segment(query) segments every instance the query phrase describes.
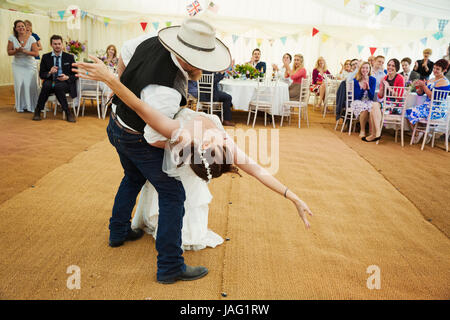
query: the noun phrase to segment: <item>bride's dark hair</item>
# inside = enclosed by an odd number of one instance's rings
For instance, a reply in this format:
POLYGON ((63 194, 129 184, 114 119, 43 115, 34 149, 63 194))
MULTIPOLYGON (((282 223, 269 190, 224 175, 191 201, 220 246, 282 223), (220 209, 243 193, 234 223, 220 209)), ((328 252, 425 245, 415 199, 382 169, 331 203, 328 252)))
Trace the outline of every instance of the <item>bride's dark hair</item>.
POLYGON ((180 151, 180 158, 184 160, 179 166, 188 163, 196 175, 207 182, 209 181, 208 174, 208 170, 203 161, 207 161, 212 180, 219 177, 225 173, 236 173, 240 175, 237 167, 232 164, 232 153, 224 146, 221 147, 221 154, 216 154, 215 149, 211 148, 205 149, 203 155, 200 155, 199 148, 196 144, 192 143, 190 149, 186 150, 188 154, 183 155, 183 150, 180 151))

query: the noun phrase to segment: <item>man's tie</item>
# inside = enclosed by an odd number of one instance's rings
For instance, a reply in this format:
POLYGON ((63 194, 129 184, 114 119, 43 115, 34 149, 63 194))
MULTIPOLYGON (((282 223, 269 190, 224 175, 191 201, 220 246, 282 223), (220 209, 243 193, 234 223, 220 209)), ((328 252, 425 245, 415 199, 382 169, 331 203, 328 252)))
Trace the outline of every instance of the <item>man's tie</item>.
POLYGON ((60 68, 59 67, 60 64, 59 63, 60 56, 55 56, 55 66, 59 68, 58 69, 57 73, 54 73, 53 76, 53 81, 56 81, 57 77, 61 72, 60 68))

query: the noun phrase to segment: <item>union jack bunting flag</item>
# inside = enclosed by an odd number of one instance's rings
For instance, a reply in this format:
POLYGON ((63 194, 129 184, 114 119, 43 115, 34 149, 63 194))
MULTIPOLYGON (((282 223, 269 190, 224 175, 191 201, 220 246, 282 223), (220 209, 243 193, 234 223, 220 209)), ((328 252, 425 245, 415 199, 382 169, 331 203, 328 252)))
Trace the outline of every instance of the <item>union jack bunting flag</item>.
POLYGON ((200 3, 196 0, 193 1, 193 2, 187 5, 187 9, 189 16, 194 16, 202 10, 200 3))

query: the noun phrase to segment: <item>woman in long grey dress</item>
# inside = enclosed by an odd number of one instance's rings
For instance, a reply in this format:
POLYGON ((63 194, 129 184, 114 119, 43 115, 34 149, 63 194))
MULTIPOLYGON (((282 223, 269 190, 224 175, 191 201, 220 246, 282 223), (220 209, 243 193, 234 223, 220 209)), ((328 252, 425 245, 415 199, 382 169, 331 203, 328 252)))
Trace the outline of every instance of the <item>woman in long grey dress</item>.
POLYGON ((15 103, 16 112, 22 112, 27 111, 33 113, 37 103, 39 92, 37 78, 37 71, 35 57, 39 54, 35 38, 29 34, 27 32, 24 21, 16 20, 14 23, 13 35, 8 38, 8 43, 7 50, 9 56, 14 56, 12 64, 12 67, 14 79, 15 103))

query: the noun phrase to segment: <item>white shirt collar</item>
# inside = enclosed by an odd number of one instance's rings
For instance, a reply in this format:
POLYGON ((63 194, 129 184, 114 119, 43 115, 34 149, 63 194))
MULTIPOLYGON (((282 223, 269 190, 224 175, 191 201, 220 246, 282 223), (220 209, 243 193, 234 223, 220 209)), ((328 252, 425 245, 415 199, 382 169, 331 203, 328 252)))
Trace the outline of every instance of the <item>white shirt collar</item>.
POLYGON ((172 52, 171 53, 171 57, 174 63, 182 73, 184 77, 188 80, 189 78, 188 74, 181 66, 178 60, 177 59, 176 55, 172 52))
MULTIPOLYGON (((52 50, 52 55, 51 53, 52 57, 53 57, 57 56, 55 52, 52 50)), ((62 56, 62 50, 59 55, 60 56, 62 56)))

